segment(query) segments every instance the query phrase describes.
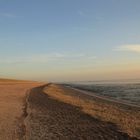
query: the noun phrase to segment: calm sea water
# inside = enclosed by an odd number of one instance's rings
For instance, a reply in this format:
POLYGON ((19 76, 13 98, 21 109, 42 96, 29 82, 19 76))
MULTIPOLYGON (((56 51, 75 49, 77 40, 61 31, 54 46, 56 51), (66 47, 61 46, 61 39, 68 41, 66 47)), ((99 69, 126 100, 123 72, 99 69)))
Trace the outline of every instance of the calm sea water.
POLYGON ((71 86, 80 88, 81 89, 92 91, 99 95, 102 95, 107 97, 111 97, 116 99, 120 99, 134 104, 140 105, 140 82, 139 80, 135 81, 137 80, 133 81, 95 81, 79 82, 75 82, 69 83, 71 86))

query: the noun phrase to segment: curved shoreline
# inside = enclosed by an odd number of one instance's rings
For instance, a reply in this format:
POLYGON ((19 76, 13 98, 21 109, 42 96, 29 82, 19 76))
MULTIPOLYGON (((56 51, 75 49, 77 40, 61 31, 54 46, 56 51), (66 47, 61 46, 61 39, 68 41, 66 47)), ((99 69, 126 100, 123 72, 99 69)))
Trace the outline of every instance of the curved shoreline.
POLYGON ((78 139, 84 137, 88 137, 88 139, 92 139, 99 140, 99 136, 110 139, 111 138, 115 140, 121 139, 124 140, 137 140, 139 139, 130 137, 125 133, 119 131, 114 124, 105 122, 102 121, 94 118, 87 114, 82 112, 80 108, 57 100, 53 98, 48 94, 44 92, 44 88, 49 85, 45 85, 43 86, 42 86, 31 89, 27 97, 26 98, 27 106, 26 111, 28 115, 26 117, 24 121, 25 122, 26 130, 26 137, 25 135, 26 140, 40 139, 41 138, 42 140, 49 139, 57 138, 58 139, 66 138, 73 139, 78 139), (96 129, 96 133, 94 133, 95 131, 96 129), (71 134, 72 131, 72 136, 71 134))

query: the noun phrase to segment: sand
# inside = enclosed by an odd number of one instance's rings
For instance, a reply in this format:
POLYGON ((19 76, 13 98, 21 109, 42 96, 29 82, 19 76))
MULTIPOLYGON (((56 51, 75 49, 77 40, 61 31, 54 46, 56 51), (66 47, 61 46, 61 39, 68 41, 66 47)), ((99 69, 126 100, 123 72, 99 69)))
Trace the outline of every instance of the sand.
POLYGON ((133 132, 134 128, 139 128, 139 116, 140 110, 130 107, 117 105, 116 103, 109 102, 85 95, 79 92, 69 88, 60 85, 50 84, 40 86, 45 83, 41 83, 24 81, 16 81, 0 80, 0 140, 138 140, 139 134, 139 130, 133 132), (127 123, 128 129, 122 129, 120 122, 124 122, 123 127, 127 123))
POLYGON ((40 84, 39 83, 33 82, 26 82, 20 81, 22 82, 16 81, 11 81, 5 80, 7 81, 0 80, 0 140, 11 140, 22 139, 22 138, 24 134, 22 126, 23 124, 22 120, 24 105, 25 98, 27 90, 31 89, 31 88, 36 86, 40 84))
MULTIPOLYGON (((28 105, 26 123, 26 139, 29 140, 137 140, 137 138, 131 137, 126 133, 125 132, 121 132, 115 124, 110 122, 104 121, 88 114, 84 112, 82 107, 74 105, 71 103, 67 103, 68 101, 65 97, 66 101, 65 102, 64 97, 60 94, 64 92, 64 88, 59 86, 53 85, 54 86, 49 85, 47 86, 43 86, 32 89, 28 96, 28 100, 27 101, 28 105), (55 95, 57 91, 59 98, 55 95)), ((67 92, 63 93, 67 96, 67 92)))

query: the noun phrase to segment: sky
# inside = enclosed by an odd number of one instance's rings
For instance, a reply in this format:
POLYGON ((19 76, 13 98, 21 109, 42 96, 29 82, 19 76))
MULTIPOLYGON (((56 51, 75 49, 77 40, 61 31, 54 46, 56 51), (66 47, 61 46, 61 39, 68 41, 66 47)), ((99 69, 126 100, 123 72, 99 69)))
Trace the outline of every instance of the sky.
POLYGON ((55 81, 77 81, 126 79, 140 79, 140 4, 140 0, 0 0, 0 77, 5 78, 28 79, 32 80, 55 81))

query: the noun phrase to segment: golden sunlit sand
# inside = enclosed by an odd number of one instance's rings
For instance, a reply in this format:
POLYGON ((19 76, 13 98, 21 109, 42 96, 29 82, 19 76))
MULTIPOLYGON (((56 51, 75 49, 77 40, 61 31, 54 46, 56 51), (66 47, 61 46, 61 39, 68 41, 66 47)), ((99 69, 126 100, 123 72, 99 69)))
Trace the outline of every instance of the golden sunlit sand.
POLYGON ((15 140, 21 138, 24 133, 22 129, 23 121, 22 117, 23 113, 25 97, 26 97, 26 92, 30 89, 34 87, 39 85, 40 84, 36 82, 20 81, 12 80, 0 79, 0 140, 15 140))

